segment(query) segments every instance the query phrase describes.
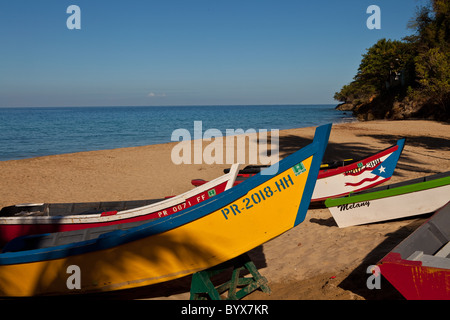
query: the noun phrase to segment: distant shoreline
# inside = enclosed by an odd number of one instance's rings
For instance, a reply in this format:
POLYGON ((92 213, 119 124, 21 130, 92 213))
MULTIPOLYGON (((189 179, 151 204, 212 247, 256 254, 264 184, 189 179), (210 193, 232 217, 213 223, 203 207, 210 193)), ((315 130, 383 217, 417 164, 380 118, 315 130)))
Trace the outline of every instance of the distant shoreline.
POLYGON ((159 107, 163 108, 168 107, 168 108, 173 107, 236 107, 247 106, 251 107, 260 106, 333 106, 335 107, 339 104, 335 103, 328 103, 298 104, 293 103, 289 104, 222 104, 205 104, 199 105, 195 104, 191 105, 139 105, 105 106, 0 106, 0 109, 15 109, 20 108, 24 109, 33 108, 40 108, 44 109, 49 108, 55 108, 59 109, 68 108, 148 108, 159 107))

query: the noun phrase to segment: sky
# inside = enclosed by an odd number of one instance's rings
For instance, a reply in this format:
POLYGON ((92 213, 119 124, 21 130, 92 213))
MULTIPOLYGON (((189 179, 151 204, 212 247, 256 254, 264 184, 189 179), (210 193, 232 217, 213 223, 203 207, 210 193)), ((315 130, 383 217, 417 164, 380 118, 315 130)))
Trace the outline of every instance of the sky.
POLYGON ((292 0, 124 0, 115 1, 93 0, 0 0, 0 107, 107 106, 239 105, 268 104, 337 104, 332 95, 344 85, 352 81, 364 52, 381 38, 400 40, 414 31, 407 29, 407 22, 414 16, 417 6, 426 4, 426 0, 320 0, 314 1, 292 0), (369 5, 377 5, 380 9, 381 29, 368 29, 365 23, 371 14, 366 12, 369 5), (66 10, 71 4, 80 7, 80 29, 69 29, 66 21, 74 16, 66 10))

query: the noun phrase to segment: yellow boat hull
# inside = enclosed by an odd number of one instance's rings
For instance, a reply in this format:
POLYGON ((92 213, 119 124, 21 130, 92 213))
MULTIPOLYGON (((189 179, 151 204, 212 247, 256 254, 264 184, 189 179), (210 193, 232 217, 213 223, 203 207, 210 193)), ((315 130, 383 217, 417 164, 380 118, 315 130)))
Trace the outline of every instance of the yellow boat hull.
POLYGON ((77 294, 117 290, 149 285, 182 277, 208 268, 236 257, 275 237, 292 228, 303 220, 312 194, 329 133, 330 127, 322 128, 324 138, 317 139, 310 145, 311 153, 297 164, 293 158, 287 167, 280 166, 280 172, 268 178, 261 176, 233 188, 186 212, 122 232, 113 232, 95 241, 82 242, 64 246, 0 254, 0 295, 9 297, 45 295, 77 294), (79 276, 80 287, 74 289, 70 284, 74 276, 79 276), (79 274, 72 274, 70 266, 76 266, 79 274))

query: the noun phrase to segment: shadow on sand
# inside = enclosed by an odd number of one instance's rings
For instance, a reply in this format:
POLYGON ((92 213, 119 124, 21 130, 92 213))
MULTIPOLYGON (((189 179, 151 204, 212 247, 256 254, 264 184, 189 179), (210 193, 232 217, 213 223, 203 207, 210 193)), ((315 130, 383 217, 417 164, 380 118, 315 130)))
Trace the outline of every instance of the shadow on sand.
MULTIPOLYGON (((380 290, 371 290, 367 288, 366 281, 369 275, 366 270, 371 265, 375 264, 418 227, 422 223, 421 219, 416 219, 408 225, 388 235, 386 239, 381 243, 364 258, 362 263, 351 272, 338 286, 344 290, 348 290, 368 300, 389 299, 403 299, 401 295, 383 278, 380 290)), ((92 295, 85 295, 84 298, 103 299, 146 299, 164 297, 181 294, 188 294, 182 297, 189 297, 190 286, 192 276, 187 276, 182 278, 150 286, 92 295)), ((375 150, 371 147, 362 143, 337 143, 329 142, 324 157, 323 162, 339 161, 347 159, 361 159, 376 153, 381 150, 375 150)), ((407 138, 405 146, 421 147, 427 150, 450 150, 450 140, 424 136, 420 137, 407 138)), ((293 135, 279 137, 281 159, 312 142, 312 138, 308 139, 293 135)), ((404 170, 406 174, 394 173, 400 176, 406 176, 408 172, 415 172, 434 173, 421 167, 422 163, 403 153, 400 158, 397 168, 404 170)), ((262 245, 249 252, 249 255, 258 269, 266 267, 266 263, 262 245)), ((385 148, 395 144, 397 140, 404 137, 399 136, 378 134, 376 135, 360 135, 375 139, 385 144, 385 148)), ((312 222, 331 227, 336 225, 333 219, 313 219, 312 222)), ((227 274, 221 274, 224 280, 230 279, 227 274)), ((220 277, 215 279, 220 282, 220 277)))
MULTIPOLYGON (((365 134, 357 136, 365 137, 369 137, 382 143, 386 146, 380 149, 376 149, 363 143, 339 143, 329 142, 324 155, 323 162, 327 162, 340 161, 348 159, 352 159, 356 161, 372 155, 384 149, 396 144, 397 140, 404 138, 403 136, 392 135, 388 134, 365 134)), ((405 143, 405 150, 409 147, 417 147, 432 151, 450 151, 450 140, 444 138, 421 136, 415 136, 413 137, 407 137, 405 143)), ((401 170, 417 173, 433 174, 441 172, 438 167, 436 170, 430 170, 423 167, 423 162, 419 161, 414 157, 403 152, 400 157, 395 175, 400 176, 406 176, 398 171, 401 170)), ((280 158, 283 158, 293 153, 299 149, 311 143, 312 139, 304 138, 293 135, 279 137, 279 144, 280 158)), ((431 152, 424 155, 429 157, 449 160, 431 152)))
MULTIPOLYGON (((87 294, 76 296, 73 295, 64 297, 60 297, 60 299, 86 299, 93 300, 97 299, 101 300, 105 299, 118 300, 147 299, 158 299, 165 297, 180 295, 178 299, 189 299, 189 295, 192 277, 191 275, 177 279, 164 282, 158 284, 130 289, 91 294, 87 294)), ((257 269, 267 267, 262 246, 258 246, 247 253, 255 265, 257 269)), ((216 286, 231 279, 231 268, 224 272, 213 277, 212 281, 216 286)), ((243 271, 240 275, 246 275, 249 273, 243 271)))
MULTIPOLYGON (((368 266, 375 265, 386 255, 423 223, 423 219, 417 218, 409 224, 392 233, 388 234, 386 239, 375 248, 363 259, 362 263, 351 272, 338 286, 344 290, 348 290, 362 297, 367 300, 404 300, 403 296, 382 276, 381 279, 380 289, 368 289, 366 282, 371 273, 367 273, 368 266)), ((428 215, 418 216, 424 218, 428 215)))

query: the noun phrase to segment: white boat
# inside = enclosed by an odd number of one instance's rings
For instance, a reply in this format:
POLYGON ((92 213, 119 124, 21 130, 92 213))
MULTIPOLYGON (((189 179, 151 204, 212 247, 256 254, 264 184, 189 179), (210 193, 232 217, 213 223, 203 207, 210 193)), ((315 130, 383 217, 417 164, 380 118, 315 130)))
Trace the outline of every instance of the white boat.
MULTIPOLYGON (((343 161, 337 161, 330 163, 323 163, 319 172, 315 189, 312 197, 311 202, 320 202, 330 198, 335 198, 371 188, 387 181, 391 178, 396 167, 399 158, 403 150, 405 139, 399 139, 396 144, 390 147, 366 158, 359 160, 348 159, 343 161)), ((235 181, 235 186, 244 181, 249 177, 261 171, 265 167, 253 165, 247 167, 240 171, 235 181)), ((191 184, 199 186, 207 182, 200 179, 194 179, 191 184)))
POLYGON ((323 201, 329 198, 335 198, 371 188, 387 181, 391 178, 396 167, 399 158, 403 150, 405 139, 399 139, 397 144, 388 148, 360 161, 356 161, 350 164, 333 169, 325 170, 320 171, 311 201, 323 201))
POLYGON ((411 180, 376 188, 344 197, 335 199, 327 199, 325 203, 339 227, 345 227, 389 220, 419 215, 434 212, 446 204, 450 199, 450 171, 444 173, 411 180))
POLYGON ((203 185, 176 196, 164 199, 100 202, 74 203, 44 203, 20 204, 2 208, 0 212, 0 246, 17 237, 26 235, 79 230, 104 226, 150 220, 167 216, 187 209, 231 188, 234 184, 240 164, 234 164, 229 172, 203 185))

